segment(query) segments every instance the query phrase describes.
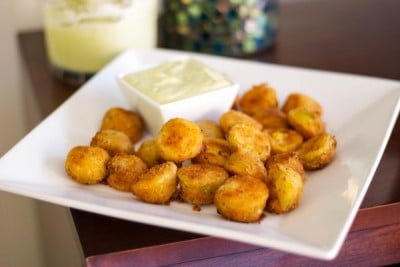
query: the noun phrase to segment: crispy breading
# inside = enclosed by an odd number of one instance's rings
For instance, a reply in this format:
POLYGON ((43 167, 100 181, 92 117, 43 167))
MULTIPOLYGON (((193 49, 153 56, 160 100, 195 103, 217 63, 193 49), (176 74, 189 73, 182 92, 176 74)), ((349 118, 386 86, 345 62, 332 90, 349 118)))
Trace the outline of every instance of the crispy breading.
POLYGON ((133 111, 125 109, 118 107, 114 107, 107 110, 102 119, 100 130, 111 129, 121 131, 128 135, 132 142, 135 143, 141 139, 144 130, 144 126, 140 115, 133 111))
POLYGON ((67 174, 74 180, 80 183, 85 184, 93 184, 100 183, 107 175, 107 163, 110 159, 110 155, 108 153, 105 149, 99 147, 83 146, 77 146, 72 148, 67 155, 65 162, 65 169, 67 174))
POLYGON ((235 124, 229 131, 227 136, 227 140, 236 151, 245 151, 253 154, 257 156, 261 161, 265 161, 270 155, 271 149, 269 138, 266 133, 251 125, 243 124, 235 124))
POLYGON ((317 113, 311 111, 306 108, 302 107, 297 108, 293 109, 288 112, 288 121, 291 126, 306 139, 310 138, 319 134, 325 131, 325 127, 324 123, 321 118, 317 113))
POLYGON ((196 123, 201 129, 203 133, 205 138, 224 138, 224 133, 219 124, 214 121, 210 120, 201 120, 196 123))
POLYGON ((239 105, 241 110, 245 113, 251 115, 255 114, 257 112, 266 108, 278 108, 278 101, 276 91, 273 87, 265 83, 261 83, 253 86, 242 95, 239 101, 239 105))
POLYGON ((304 180, 301 174, 289 165, 282 163, 275 163, 268 166, 268 174, 267 185, 269 189, 270 195, 268 200, 266 209, 270 212, 277 213, 277 214, 286 213, 294 209, 298 206, 303 193, 304 184, 304 180))
POLYGON ((279 129, 274 129, 266 130, 267 134, 268 134, 271 147, 271 154, 276 154, 294 151, 300 147, 303 142, 303 136, 296 131, 292 129, 285 128, 281 128, 279 129))
POLYGON ((193 163, 206 163, 215 165, 223 167, 227 159, 232 152, 232 148, 228 141, 224 139, 218 138, 207 138, 204 142, 205 145, 203 150, 195 157, 192 160, 193 163))
POLYGON ((301 93, 290 93, 286 98, 284 103, 282 107, 282 111, 288 114, 290 110, 300 107, 306 108, 307 109, 319 115, 322 115, 323 111, 322 107, 316 100, 309 96, 301 93))
POLYGON ((223 217, 229 220, 248 223, 260 221, 263 217, 264 211, 269 195, 269 191, 265 183, 251 176, 247 176, 235 175, 225 181, 216 191, 214 201, 218 213, 223 217))
POLYGON ((260 180, 265 181, 267 176, 267 172, 263 162, 257 156, 252 153, 250 153, 243 151, 236 151, 229 156, 224 166, 229 173, 239 175, 249 175, 254 177, 260 180))
POLYGON ((303 165, 306 170, 311 170, 320 169, 324 167, 330 163, 333 159, 335 157, 337 144, 336 140, 334 136, 330 134, 325 132, 314 137, 308 140, 302 144, 298 151, 299 157, 303 165))
POLYGON ((92 146, 102 147, 103 149, 107 150, 110 156, 121 154, 133 154, 135 151, 134 145, 130 138, 123 132, 115 130, 108 129, 106 130, 102 130, 96 133, 92 138, 90 144, 92 146))
POLYGON ((137 182, 132 184, 131 188, 131 192, 136 196, 145 202, 156 204, 168 204, 171 198, 173 197, 177 190, 178 181, 176 173, 177 171, 177 167, 174 163, 169 161, 152 167, 142 174, 139 178, 137 182))
POLYGON ((136 155, 140 157, 147 165, 149 167, 162 163, 164 161, 161 157, 158 151, 156 141, 155 139, 150 139, 143 141, 140 145, 136 153, 136 155))
POLYGON ((287 116, 284 112, 277 108, 266 108, 264 109, 260 109, 255 112, 252 115, 252 117, 262 124, 263 128, 266 129, 284 128, 288 128, 289 124, 287 120, 287 116))
POLYGON ((198 205, 212 204, 214 200, 215 193, 218 188, 229 176, 226 170, 221 167, 209 164, 188 164, 178 169, 177 174, 179 180, 180 186, 180 195, 183 200, 191 204, 198 205))
POLYGON ((188 160, 195 157, 201 152, 203 145, 204 136, 199 126, 193 122, 185 119, 179 118, 173 118, 168 121, 164 124, 160 130, 156 139, 157 148, 159 153, 162 158, 168 161, 172 161, 178 163, 188 160))
POLYGON ((138 157, 134 155, 116 155, 108 162, 107 167, 109 174, 107 178, 107 182, 109 186, 118 190, 123 191, 130 191, 132 184, 138 180, 139 175, 143 174, 147 169, 147 165, 138 157))
POLYGON ((229 110, 221 115, 219 119, 219 123, 221 127, 225 134, 227 134, 232 126, 236 125, 237 124, 249 124, 261 130, 262 129, 262 125, 256 120, 250 116, 240 111, 233 110, 229 110))

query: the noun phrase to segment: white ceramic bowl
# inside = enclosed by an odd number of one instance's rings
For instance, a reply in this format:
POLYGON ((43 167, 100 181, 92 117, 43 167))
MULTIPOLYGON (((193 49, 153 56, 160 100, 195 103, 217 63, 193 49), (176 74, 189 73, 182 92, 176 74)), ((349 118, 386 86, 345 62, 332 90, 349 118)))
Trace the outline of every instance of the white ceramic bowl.
POLYGON ((128 72, 126 73, 122 73, 117 76, 118 83, 122 91, 133 108, 137 110, 141 115, 150 133, 155 136, 157 135, 162 125, 171 118, 177 117, 187 119, 195 122, 204 119, 209 119, 217 121, 220 115, 230 109, 239 91, 239 85, 228 78, 226 79, 232 83, 230 85, 192 96, 186 98, 163 104, 161 104, 139 90, 126 81, 125 77, 135 72, 128 72))

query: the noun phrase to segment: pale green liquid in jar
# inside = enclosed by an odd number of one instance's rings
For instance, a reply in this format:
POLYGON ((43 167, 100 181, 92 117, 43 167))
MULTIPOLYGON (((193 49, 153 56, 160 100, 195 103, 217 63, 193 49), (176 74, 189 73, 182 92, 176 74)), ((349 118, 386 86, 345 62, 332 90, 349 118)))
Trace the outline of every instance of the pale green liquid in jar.
POLYGON ((144 0, 134 1, 132 5, 127 4, 123 1, 72 1, 53 1, 46 5, 44 14, 45 24, 45 34, 48 57, 50 61, 54 66, 68 71, 82 73, 95 73, 103 67, 124 50, 131 47, 155 47, 156 43, 156 15, 157 11, 156 0, 144 0), (118 2, 123 2, 126 4, 121 4, 118 2))

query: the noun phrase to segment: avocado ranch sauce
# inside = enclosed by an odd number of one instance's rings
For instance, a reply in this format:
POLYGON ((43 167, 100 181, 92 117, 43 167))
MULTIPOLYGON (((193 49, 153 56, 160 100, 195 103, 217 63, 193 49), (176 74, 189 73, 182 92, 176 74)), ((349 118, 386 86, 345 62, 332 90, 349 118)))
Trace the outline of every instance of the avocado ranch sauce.
POLYGON ((189 59, 187 60, 182 60, 168 61, 155 67, 134 73, 126 75, 124 79, 126 81, 132 86, 159 103, 164 104, 190 97, 231 85, 233 83, 220 73, 214 71, 195 59, 189 59))

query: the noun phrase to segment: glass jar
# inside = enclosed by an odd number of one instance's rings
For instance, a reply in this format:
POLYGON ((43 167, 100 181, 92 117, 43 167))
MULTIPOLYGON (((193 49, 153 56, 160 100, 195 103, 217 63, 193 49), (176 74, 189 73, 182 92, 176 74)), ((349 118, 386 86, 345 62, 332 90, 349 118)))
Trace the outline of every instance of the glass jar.
POLYGON ((157 40, 157 28, 158 4, 157 0, 48 0, 45 5, 44 16, 44 24, 47 53, 52 69, 56 76, 69 83, 78 84, 82 83, 108 63, 117 55, 129 47, 155 47, 157 40))
POLYGON ((184 50, 239 57, 253 54, 265 50, 274 44, 277 30, 277 14, 278 0, 164 0, 162 19, 162 43, 165 47, 184 50))

